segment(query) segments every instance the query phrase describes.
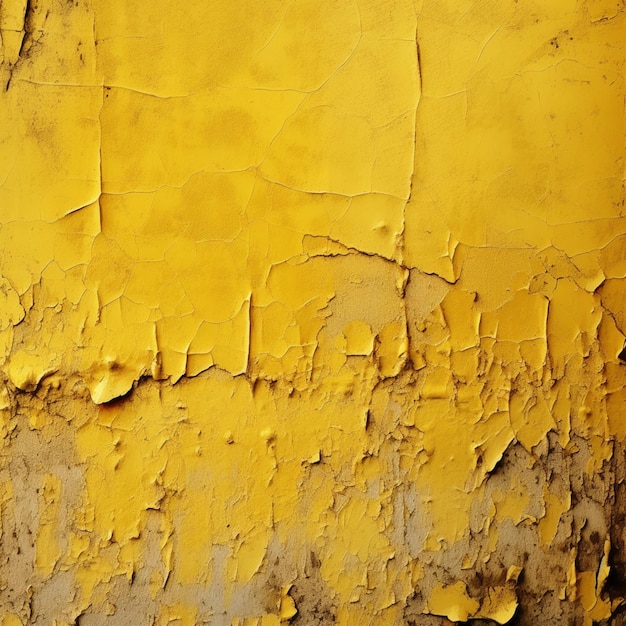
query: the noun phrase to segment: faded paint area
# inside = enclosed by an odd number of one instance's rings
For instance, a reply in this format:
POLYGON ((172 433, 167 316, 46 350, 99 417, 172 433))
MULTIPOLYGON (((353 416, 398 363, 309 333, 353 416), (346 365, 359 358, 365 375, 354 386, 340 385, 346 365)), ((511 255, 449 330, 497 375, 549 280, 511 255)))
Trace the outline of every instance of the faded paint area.
POLYGON ((625 319, 626 235, 624 204, 626 13, 620 0, 526 2, 425 0, 139 2, 124 0, 5 0, 0 7, 0 437, 0 624, 277 626, 281 624, 438 625, 477 620, 487 624, 620 624, 626 606, 625 319))

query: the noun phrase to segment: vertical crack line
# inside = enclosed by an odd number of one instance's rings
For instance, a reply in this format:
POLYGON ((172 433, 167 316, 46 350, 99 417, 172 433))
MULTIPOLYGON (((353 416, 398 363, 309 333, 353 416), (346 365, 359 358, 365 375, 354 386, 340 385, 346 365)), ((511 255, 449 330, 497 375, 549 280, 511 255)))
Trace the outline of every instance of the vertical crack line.
POLYGON ((101 103, 98 115, 98 161, 99 191, 97 200, 98 204, 99 226, 99 231, 101 234, 103 229, 102 216, 101 201, 103 190, 103 179, 102 156, 102 112, 104 105, 106 87, 105 89, 104 83, 101 88, 101 103))
MULTIPOLYGON (((102 215, 101 200, 103 192, 103 178, 102 155, 102 112, 104 107, 105 97, 105 93, 108 88, 105 84, 103 76, 100 82, 101 92, 101 99, 100 108, 98 112, 98 161, 99 191, 97 200, 98 206, 99 232, 102 233, 103 226, 102 215)), ((98 42, 96 24, 96 16, 94 11, 92 26, 95 59, 94 60, 96 71, 98 67, 98 42)))
MULTIPOLYGON (((8 91, 13 77, 13 73, 20 61, 25 57, 21 56, 27 51, 27 47, 30 43, 32 30, 32 16, 34 10, 30 0, 26 0, 24 7, 24 13, 22 29, 22 36, 18 50, 16 59, 14 63, 9 63, 9 76, 5 86, 5 92, 8 91)), ((0 0, 0 7, 2 6, 2 2, 0 0)))
POLYGON ((18 61, 22 58, 22 54, 26 45, 27 45, 30 39, 31 31, 31 24, 30 24, 32 16, 33 8, 31 4, 31 0, 26 0, 24 12, 23 30, 23 34, 22 38, 18 52, 18 61))
POLYGON ((406 237, 406 212, 408 204, 411 202, 413 191, 414 180, 416 169, 418 112, 419 104, 421 99, 422 85, 421 57, 418 33, 418 26, 416 22, 415 33, 415 53, 417 81, 417 93, 415 105, 413 136, 412 165, 409 183, 409 192, 403 207, 401 229, 397 244, 398 250, 398 261, 401 266, 405 265, 404 257, 406 237))
POLYGON ((252 325, 253 303, 253 292, 251 291, 248 298, 248 326, 247 349, 246 368, 245 372, 245 376, 248 377, 251 375, 252 369, 252 356, 251 352, 252 342, 252 325))

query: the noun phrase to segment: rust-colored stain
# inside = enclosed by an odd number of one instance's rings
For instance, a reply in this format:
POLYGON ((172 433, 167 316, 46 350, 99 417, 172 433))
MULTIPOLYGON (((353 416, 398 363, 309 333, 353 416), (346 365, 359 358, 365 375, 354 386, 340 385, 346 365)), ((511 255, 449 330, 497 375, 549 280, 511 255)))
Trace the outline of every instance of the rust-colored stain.
POLYGON ((534 626, 620 624, 626 607, 626 409, 625 320, 626 232, 624 213, 626 6, 623 1, 315 0, 150 0, 4 0, 0 10, 0 625, 316 626, 439 626, 471 620, 534 626))

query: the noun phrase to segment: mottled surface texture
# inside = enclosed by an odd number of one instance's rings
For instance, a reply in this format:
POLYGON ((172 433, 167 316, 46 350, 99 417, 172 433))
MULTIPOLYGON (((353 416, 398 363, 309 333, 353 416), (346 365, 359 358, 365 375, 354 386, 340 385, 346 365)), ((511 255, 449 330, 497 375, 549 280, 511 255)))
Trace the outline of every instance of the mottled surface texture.
POLYGON ((626 223, 624 219, 626 11, 622 0, 2 0, 0 15, 0 626, 197 626, 442 626, 450 623, 584 626, 626 624, 626 395, 625 332, 626 223))

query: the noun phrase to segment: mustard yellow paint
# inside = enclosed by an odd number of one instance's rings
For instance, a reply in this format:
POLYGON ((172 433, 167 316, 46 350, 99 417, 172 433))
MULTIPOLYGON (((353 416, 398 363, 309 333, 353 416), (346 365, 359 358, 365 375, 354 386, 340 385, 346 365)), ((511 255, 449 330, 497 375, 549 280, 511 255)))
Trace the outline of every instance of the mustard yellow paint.
POLYGON ((193 626, 196 622, 196 610, 182 604, 171 606, 163 606, 156 623, 160 626, 167 626, 171 624, 175 624, 178 626, 193 626))
POLYGON ((460 581, 450 586, 439 585, 434 588, 429 600, 428 608, 428 612, 438 615, 444 615, 453 622, 466 621, 469 617, 474 615, 479 609, 479 603, 468 595, 465 585, 460 581))
POLYGON ((105 623, 273 625, 289 623, 387 626, 436 619, 529 620, 535 602, 549 624, 567 614, 585 625, 609 618, 626 599, 609 580, 626 569, 620 558, 626 425, 624 375, 626 244, 624 205, 626 10, 614 1, 553 0, 532 3, 456 0, 166 2, 6 0, 0 9, 0 481, 1 624, 72 623, 83 617, 105 623))
POLYGON ((283 587, 279 607, 279 616, 282 622, 287 622, 297 615, 298 611, 294 600, 289 594, 292 586, 288 585, 283 587))

